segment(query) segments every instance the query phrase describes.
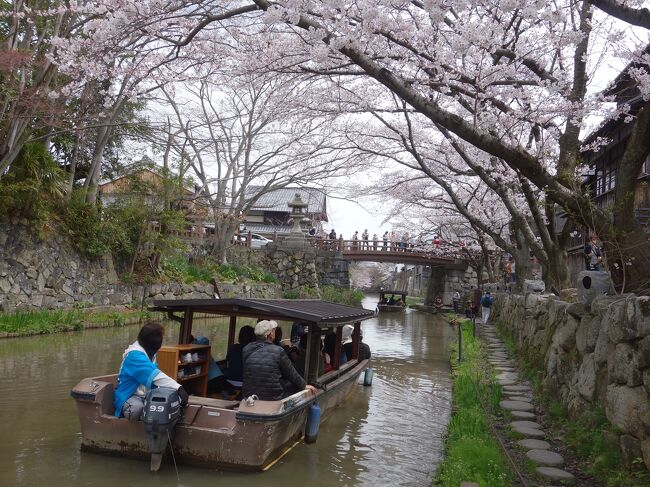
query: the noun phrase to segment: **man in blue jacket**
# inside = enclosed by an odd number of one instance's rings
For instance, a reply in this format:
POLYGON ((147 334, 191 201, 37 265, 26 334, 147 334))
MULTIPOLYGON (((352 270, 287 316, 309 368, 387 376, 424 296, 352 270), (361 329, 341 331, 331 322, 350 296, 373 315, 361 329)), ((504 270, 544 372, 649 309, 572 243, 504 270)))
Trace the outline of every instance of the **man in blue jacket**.
POLYGON ((141 420, 144 412, 145 396, 150 389, 157 387, 167 387, 177 390, 183 405, 187 403, 188 395, 181 385, 158 369, 156 362, 156 355, 162 344, 164 333, 162 325, 156 322, 149 322, 142 327, 135 342, 130 345, 124 352, 117 380, 117 387, 114 393, 115 416, 124 417, 133 421, 141 420))

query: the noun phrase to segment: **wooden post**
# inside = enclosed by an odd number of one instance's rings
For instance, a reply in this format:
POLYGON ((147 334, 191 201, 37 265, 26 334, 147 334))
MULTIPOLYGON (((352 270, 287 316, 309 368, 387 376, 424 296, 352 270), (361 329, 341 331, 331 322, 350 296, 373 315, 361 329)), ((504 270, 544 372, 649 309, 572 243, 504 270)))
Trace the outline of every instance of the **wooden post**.
POLYGON ((310 367, 311 359, 312 354, 313 356, 312 345, 311 347, 312 342, 313 328, 315 325, 309 322, 308 327, 308 331, 306 351, 304 371, 304 378, 306 382, 309 382, 309 375, 311 371, 311 365, 310 367))
POLYGON ((234 343, 236 328, 237 317, 235 316, 230 316, 229 328, 228 337, 228 347, 229 347, 234 344, 234 343))
POLYGON ((360 322, 356 322, 354 325, 354 329, 352 335, 353 346, 352 349, 352 358, 358 360, 359 356, 360 340, 360 322))
POLYGON ((342 326, 338 326, 336 329, 336 340, 334 353, 334 357, 331 357, 332 362, 332 366, 335 370, 339 369, 340 364, 340 360, 342 345, 342 326))
POLYGON ((321 356, 320 343, 321 345, 321 332, 319 327, 315 324, 313 325, 314 330, 311 336, 310 348, 313 353, 309 356, 309 374, 306 374, 308 383, 314 383, 318 380, 321 356))
POLYGON ((183 322, 181 325, 179 333, 179 344, 187 344, 191 342, 191 336, 193 315, 193 311, 187 307, 184 314, 183 322))

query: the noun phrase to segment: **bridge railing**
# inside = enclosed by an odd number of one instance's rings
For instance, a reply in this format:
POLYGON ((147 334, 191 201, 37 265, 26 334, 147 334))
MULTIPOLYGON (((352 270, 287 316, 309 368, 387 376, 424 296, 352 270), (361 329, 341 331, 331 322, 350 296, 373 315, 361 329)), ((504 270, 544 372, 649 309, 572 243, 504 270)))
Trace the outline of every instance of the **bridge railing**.
POLYGON ((338 251, 344 254, 375 254, 395 253, 408 254, 439 259, 446 259, 453 261, 462 257, 458 255, 458 250, 454 249, 453 255, 449 254, 443 249, 437 248, 433 248, 429 245, 421 245, 398 242, 392 242, 355 240, 327 239, 312 237, 307 238, 312 245, 319 250, 338 251))

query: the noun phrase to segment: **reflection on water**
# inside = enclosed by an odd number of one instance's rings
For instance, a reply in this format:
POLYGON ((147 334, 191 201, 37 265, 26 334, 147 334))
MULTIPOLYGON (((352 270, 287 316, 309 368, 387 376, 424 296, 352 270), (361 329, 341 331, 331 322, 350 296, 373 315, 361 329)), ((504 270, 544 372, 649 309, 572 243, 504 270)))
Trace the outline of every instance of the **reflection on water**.
MULTIPOLYGON (((301 443, 267 472, 259 474, 224 472, 179 466, 180 485, 172 465, 165 465, 159 474, 151 475, 145 462, 79 452, 81 440, 75 406, 68 392, 81 378, 117 371, 124 348, 135 339, 139 328, 135 326, 0 341, 0 406, 3 420, 0 425, 0 485, 32 486, 55 485, 98 486, 184 486, 215 485, 227 480, 245 486, 321 486, 428 485, 430 477, 440 459, 443 437, 450 411, 451 389, 446 348, 453 334, 448 326, 430 315, 408 310, 404 313, 384 314, 363 323, 364 340, 371 347, 375 372, 373 387, 358 386, 348 400, 324 421, 317 443, 310 445, 301 443)), ((224 356, 228 325, 224 318, 196 323, 194 329, 210 338, 216 356, 224 356)), ((168 324, 166 343, 177 341, 178 325, 168 324)), ((369 296, 364 303, 365 308, 374 308, 377 298, 369 296)), ((284 334, 288 336, 290 324, 283 324, 284 334)))

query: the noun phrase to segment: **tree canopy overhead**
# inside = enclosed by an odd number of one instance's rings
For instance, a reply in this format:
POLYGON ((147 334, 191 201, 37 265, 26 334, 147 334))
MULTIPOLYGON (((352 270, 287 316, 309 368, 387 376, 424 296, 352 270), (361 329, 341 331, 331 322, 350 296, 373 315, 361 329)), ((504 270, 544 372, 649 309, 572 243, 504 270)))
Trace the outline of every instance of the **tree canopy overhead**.
MULTIPOLYGON (((304 110, 343 114, 363 124, 358 114, 404 112, 414 114, 400 130, 429 135, 432 141, 464 151, 472 160, 465 160, 466 171, 479 175, 484 183, 498 177, 510 187, 531 185, 540 198, 560 205, 578 223, 595 229, 622 264, 635 263, 624 278, 628 288, 643 289, 650 274, 650 247, 638 222, 631 217, 631 196, 641 167, 650 150, 650 55, 647 48, 650 13, 641 0, 616 1, 464 0, 294 0, 214 1, 104 0, 69 4, 39 4, 40 9, 4 11, 8 25, 28 17, 58 18, 62 15, 73 15, 77 23, 63 35, 54 35, 46 58, 54 60, 69 82, 51 89, 52 97, 77 92, 91 79, 112 80, 105 95, 119 101, 155 90, 172 81, 185 81, 217 71, 288 77, 304 85, 304 110), (594 116, 621 117, 636 126, 621 162, 616 187, 617 205, 609 209, 598 208, 580 189, 581 133, 594 116), (629 72, 646 102, 638 112, 631 113, 626 103, 612 108, 613 98, 601 94, 603 66, 619 70, 632 62, 637 63, 629 72)), ((430 160, 426 144, 418 144, 417 150, 430 160)))

